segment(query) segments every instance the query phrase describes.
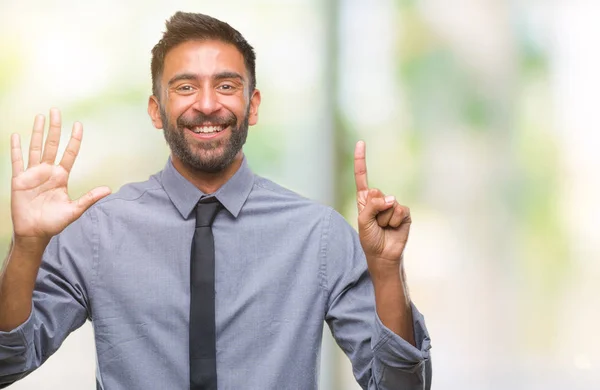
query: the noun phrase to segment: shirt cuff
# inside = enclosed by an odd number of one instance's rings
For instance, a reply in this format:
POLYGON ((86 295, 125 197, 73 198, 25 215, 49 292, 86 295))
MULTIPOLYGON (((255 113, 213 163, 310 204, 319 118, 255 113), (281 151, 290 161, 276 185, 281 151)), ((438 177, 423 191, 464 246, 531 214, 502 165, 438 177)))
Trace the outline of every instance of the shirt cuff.
POLYGON ((30 313, 30 314, 26 321, 21 324, 17 327, 10 331, 6 332, 0 331, 0 350, 9 348, 28 347, 33 341, 33 328, 34 324, 33 317, 33 306, 30 313))
POLYGON ((411 344, 385 326, 377 314, 374 327, 374 336, 372 339, 372 349, 375 357, 387 366, 397 368, 406 371, 414 371, 420 368, 423 362, 429 359, 429 351, 431 347, 430 337, 425 324, 423 315, 419 312, 415 306, 411 303, 412 314, 413 318, 414 335, 416 347, 411 344))

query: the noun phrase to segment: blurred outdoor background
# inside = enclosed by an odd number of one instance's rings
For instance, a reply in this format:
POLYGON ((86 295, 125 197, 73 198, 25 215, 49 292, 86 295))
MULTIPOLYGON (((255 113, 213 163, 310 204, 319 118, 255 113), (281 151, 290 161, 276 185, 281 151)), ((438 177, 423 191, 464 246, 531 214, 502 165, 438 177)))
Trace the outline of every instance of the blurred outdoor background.
MULTIPOLYGON (((411 207, 414 222, 405 259, 412 297, 425 316, 432 337, 433 389, 600 389, 600 305, 597 298, 600 294, 600 75, 600 2, 593 0, 338 0, 134 1, 0 0, 0 183, 0 253, 6 253, 11 234, 9 137, 12 132, 20 133, 26 148, 34 116, 54 106, 61 108, 65 127, 64 147, 73 121, 82 121, 86 133, 71 179, 71 191, 75 198, 96 185, 110 185, 114 191, 127 182, 143 180, 163 167, 169 154, 161 133, 153 128, 145 111, 150 88, 150 51, 164 29, 164 21, 177 10, 201 12, 223 19, 242 32, 257 51, 257 80, 263 96, 259 124, 251 129, 245 150, 254 171, 304 195, 334 206, 355 224, 352 154, 355 140, 366 139, 370 183, 411 207)), ((87 324, 71 336, 45 366, 10 388, 19 389, 94 389, 95 358, 91 325, 87 324)), ((322 351, 321 389, 356 389, 347 360, 328 339, 322 351)))

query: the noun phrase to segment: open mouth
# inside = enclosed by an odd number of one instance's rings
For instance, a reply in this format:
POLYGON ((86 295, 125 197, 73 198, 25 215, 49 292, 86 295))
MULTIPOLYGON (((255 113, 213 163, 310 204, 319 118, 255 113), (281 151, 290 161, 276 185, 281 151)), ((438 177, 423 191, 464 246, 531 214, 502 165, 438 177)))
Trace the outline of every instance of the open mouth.
POLYGON ((188 129, 197 134, 215 134, 220 132, 226 129, 228 127, 224 125, 203 125, 201 126, 196 126, 188 128, 188 129))

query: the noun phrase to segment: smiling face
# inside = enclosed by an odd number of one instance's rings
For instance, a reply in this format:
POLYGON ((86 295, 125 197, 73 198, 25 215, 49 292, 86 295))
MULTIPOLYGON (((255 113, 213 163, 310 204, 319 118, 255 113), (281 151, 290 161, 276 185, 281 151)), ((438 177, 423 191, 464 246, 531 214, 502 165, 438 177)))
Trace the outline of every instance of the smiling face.
POLYGON ((216 40, 194 40, 182 43, 171 49, 166 55, 161 80, 161 93, 160 100, 155 96, 150 97, 148 110, 155 127, 163 129, 165 138, 171 150, 174 165, 194 173, 225 173, 230 170, 237 170, 242 158, 242 147, 245 142, 249 125, 256 124, 258 117, 258 107, 260 103, 260 94, 258 90, 250 91, 249 79, 243 56, 235 46, 216 40))

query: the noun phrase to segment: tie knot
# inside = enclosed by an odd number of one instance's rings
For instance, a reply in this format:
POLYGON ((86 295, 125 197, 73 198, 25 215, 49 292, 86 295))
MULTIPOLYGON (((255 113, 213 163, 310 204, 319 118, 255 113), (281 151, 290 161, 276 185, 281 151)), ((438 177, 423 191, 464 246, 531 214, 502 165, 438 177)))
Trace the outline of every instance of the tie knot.
POLYGON ((220 202, 216 198, 212 197, 203 199, 197 204, 196 211, 196 227, 210 227, 212 224, 218 212, 222 206, 220 202))

